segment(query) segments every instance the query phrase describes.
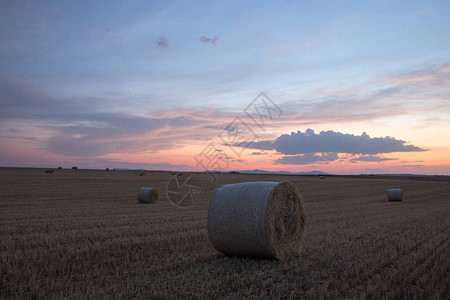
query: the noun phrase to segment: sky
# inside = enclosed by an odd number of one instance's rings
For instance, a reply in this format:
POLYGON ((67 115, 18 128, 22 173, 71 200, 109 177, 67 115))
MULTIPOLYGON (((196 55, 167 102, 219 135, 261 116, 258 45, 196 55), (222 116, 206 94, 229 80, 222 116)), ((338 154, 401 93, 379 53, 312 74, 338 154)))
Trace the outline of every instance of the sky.
POLYGON ((316 170, 336 174, 450 174, 450 2, 445 1, 15 1, 2 0, 0 6, 0 167, 39 167, 120 168, 166 170, 254 170, 308 172, 316 170))

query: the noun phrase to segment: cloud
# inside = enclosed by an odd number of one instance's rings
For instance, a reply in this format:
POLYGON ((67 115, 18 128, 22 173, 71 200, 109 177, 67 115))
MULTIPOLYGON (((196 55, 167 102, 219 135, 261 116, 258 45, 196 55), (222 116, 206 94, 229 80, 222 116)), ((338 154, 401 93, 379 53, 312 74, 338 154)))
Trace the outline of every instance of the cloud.
MULTIPOLYGON (((366 123, 372 120, 383 120, 383 122, 391 118, 396 119, 403 116, 423 118, 424 114, 440 117, 445 120, 444 112, 449 110, 450 86, 450 63, 433 66, 399 74, 386 74, 370 83, 360 84, 354 84, 337 88, 322 88, 313 90, 306 94, 306 99, 280 103, 284 113, 277 121, 268 125, 278 127, 309 126, 326 123, 344 124, 353 122, 366 123)), ((437 118, 433 118, 435 123, 445 125, 437 118)))
POLYGON ((339 158, 337 154, 338 153, 323 153, 320 155, 313 154, 311 153, 306 153, 308 154, 289 156, 285 156, 281 158, 274 160, 275 165, 276 164, 280 164, 299 165, 303 165, 315 163, 326 163, 337 160, 339 158))
POLYGON ((67 16, 63 13, 59 11, 56 14, 54 19, 56 23, 62 22, 63 21, 67 21, 67 16))
POLYGON ((413 145, 406 145, 405 141, 396 139, 392 137, 379 138, 381 137, 372 138, 364 132, 361 136, 331 131, 321 131, 318 135, 311 129, 307 129, 304 133, 300 131, 294 132, 290 134, 283 134, 273 141, 268 140, 253 143, 248 146, 253 149, 273 150, 286 155, 291 155, 313 153, 328 153, 333 152, 338 153, 359 154, 376 155, 374 154, 397 152, 404 152, 427 151, 413 145))
POLYGON ((399 160, 396 158, 383 158, 378 156, 366 155, 367 156, 362 156, 354 158, 351 159, 350 162, 356 162, 360 161, 369 162, 377 162, 393 160, 399 160))
POLYGON ((126 162, 118 160, 98 158, 93 160, 88 161, 80 165, 89 166, 87 167, 97 166, 113 168, 121 168, 136 169, 159 170, 192 170, 192 166, 182 164, 160 163, 134 163, 126 162))
POLYGON ((10 135, 0 135, 0 140, 3 139, 12 139, 23 140, 35 143, 39 143, 40 141, 40 139, 35 137, 30 136, 26 136, 10 135))
POLYGON ((114 114, 93 113, 89 114, 79 115, 77 117, 84 120, 74 120, 64 126, 57 125, 55 126, 49 125, 45 126, 57 132, 52 137, 48 138, 44 144, 46 150, 53 153, 71 156, 99 156, 114 153, 147 153, 174 148, 183 142, 176 138, 180 130, 194 126, 201 125, 201 121, 193 120, 185 117, 163 118, 157 118, 133 116, 122 114, 114 114), (155 132, 165 133, 160 136, 153 133, 155 132))
POLYGON ((431 66, 427 68, 404 73, 395 76, 390 80, 394 83, 397 84, 399 88, 421 88, 425 87, 442 88, 448 88, 450 83, 450 64, 443 64, 431 66))
POLYGON ((200 42, 205 43, 210 43, 215 45, 217 43, 218 39, 218 38, 219 37, 215 36, 211 38, 205 36, 201 36, 200 38, 200 42))
MULTIPOLYGON (((186 140, 192 139, 196 137, 208 137, 211 131, 202 128, 207 124, 215 124, 207 118, 196 117, 186 112, 181 111, 155 117, 139 114, 108 112, 104 106, 108 99, 98 99, 82 98, 74 99, 54 98, 47 95, 45 91, 33 85, 18 81, 0 79, 0 124, 3 129, 29 126, 35 128, 40 148, 52 153, 80 157, 92 157, 116 153, 147 153, 176 147, 184 144, 186 140)), ((0 130, 1 136, 11 136, 8 133, 0 130)), ((29 135, 22 134, 21 139, 29 135)))
MULTIPOLYGON (((332 123, 366 122, 382 118, 397 117, 400 115, 414 113, 412 109, 400 103, 384 103, 379 99, 375 98, 380 96, 372 95, 368 97, 362 96, 348 97, 350 96, 331 97, 321 97, 321 101, 299 101, 279 104, 283 107, 284 115, 268 126, 279 126, 283 127, 292 126, 310 126, 315 124, 332 123)), ((332 95, 333 91, 328 91, 332 95)))
POLYGON ((388 169, 382 168, 365 168, 364 171, 364 173, 369 174, 381 174, 392 173, 392 171, 388 169))
POLYGON ((166 38, 162 36, 160 36, 156 42, 156 46, 159 48, 168 48, 169 46, 169 40, 166 38))
MULTIPOLYGON (((274 142, 269 140, 264 140, 266 141, 262 141, 252 142, 248 147, 248 148, 253 149, 269 150, 273 150, 274 148, 274 142)), ((234 146, 238 146, 240 145, 236 145, 234 146)))
POLYGON ((253 152, 249 155, 262 155, 265 153, 261 152, 253 152))
MULTIPOLYGON (((428 101, 433 100, 442 101, 448 105, 448 101, 450 94, 450 63, 435 65, 413 71, 397 74, 385 76, 381 82, 381 84, 388 84, 392 86, 389 89, 393 92, 388 95, 379 95, 382 97, 391 101, 396 100, 406 106, 410 103, 416 101, 428 101)), ((436 107, 429 106, 428 111, 435 111, 436 107)), ((417 113, 423 114, 424 107, 421 107, 421 111, 416 110, 417 113)))

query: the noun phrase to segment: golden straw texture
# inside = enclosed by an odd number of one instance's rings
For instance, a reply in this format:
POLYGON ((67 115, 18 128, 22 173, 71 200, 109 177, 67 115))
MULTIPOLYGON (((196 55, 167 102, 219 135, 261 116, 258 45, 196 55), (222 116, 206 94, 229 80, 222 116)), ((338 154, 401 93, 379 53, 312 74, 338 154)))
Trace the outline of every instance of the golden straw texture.
POLYGON ((388 189, 388 200, 391 201, 402 201, 403 197, 403 193, 402 189, 388 189))
POLYGON ((157 203, 159 199, 159 191, 153 188, 144 187, 140 189, 138 193, 137 198, 140 203, 157 203))
POLYGON ((281 260, 285 260, 297 257, 300 251, 301 236, 305 225, 305 215, 302 200, 295 186, 287 182, 248 182, 226 185, 216 190, 210 204, 208 214, 208 230, 211 242, 216 249, 224 254, 260 257, 274 257, 281 260))

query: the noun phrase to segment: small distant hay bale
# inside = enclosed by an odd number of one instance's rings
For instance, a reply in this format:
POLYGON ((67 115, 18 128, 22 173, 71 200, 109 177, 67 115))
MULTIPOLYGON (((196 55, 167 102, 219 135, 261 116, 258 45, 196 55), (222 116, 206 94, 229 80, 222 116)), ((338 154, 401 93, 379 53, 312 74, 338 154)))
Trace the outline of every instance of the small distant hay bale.
POLYGON ((45 173, 54 173, 54 170, 52 169, 49 169, 45 170, 45 173))
POLYGON ((143 171, 142 170, 139 174, 139 176, 145 176, 145 172, 143 171))
POLYGON ((146 187, 142 187, 138 192, 137 198, 140 203, 157 203, 159 199, 159 193, 157 189, 146 187))
POLYGON ((72 167, 73 170, 77 170, 79 168, 75 166, 72 167))
POLYGON ((56 169, 60 170, 64 169, 60 166, 56 169))
POLYGON ((294 185, 288 182, 247 182, 225 185, 215 190, 209 207, 207 225, 210 239, 214 247, 219 251, 227 255, 248 256, 270 258, 274 257, 281 260, 288 260, 299 256, 300 252, 301 236, 305 226, 306 219, 302 199, 294 185))
POLYGON ((388 199, 388 201, 393 202, 403 201, 402 200, 403 196, 403 192, 402 189, 388 189, 387 193, 388 199))
POLYGON ((319 178, 320 180, 324 180, 325 178, 325 176, 320 176, 319 178))

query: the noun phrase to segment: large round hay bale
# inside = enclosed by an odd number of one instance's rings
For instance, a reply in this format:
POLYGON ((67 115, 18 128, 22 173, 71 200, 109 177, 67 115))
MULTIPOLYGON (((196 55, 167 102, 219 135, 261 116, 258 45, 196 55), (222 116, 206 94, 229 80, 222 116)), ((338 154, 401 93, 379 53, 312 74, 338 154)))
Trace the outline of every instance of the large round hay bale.
POLYGON ((140 203, 157 203, 159 199, 159 193, 157 189, 145 187, 142 187, 138 192, 137 198, 140 203))
POLYGON ((403 196, 403 192, 402 189, 388 189, 387 193, 388 197, 388 201, 402 201, 403 196))
POLYGON ((208 217, 208 233, 213 246, 219 251, 228 255, 234 255, 275 258, 283 260, 298 257, 300 250, 301 236, 304 229, 306 217, 304 212, 302 199, 294 185, 288 182, 248 182, 225 185, 215 190, 209 206, 208 217))

